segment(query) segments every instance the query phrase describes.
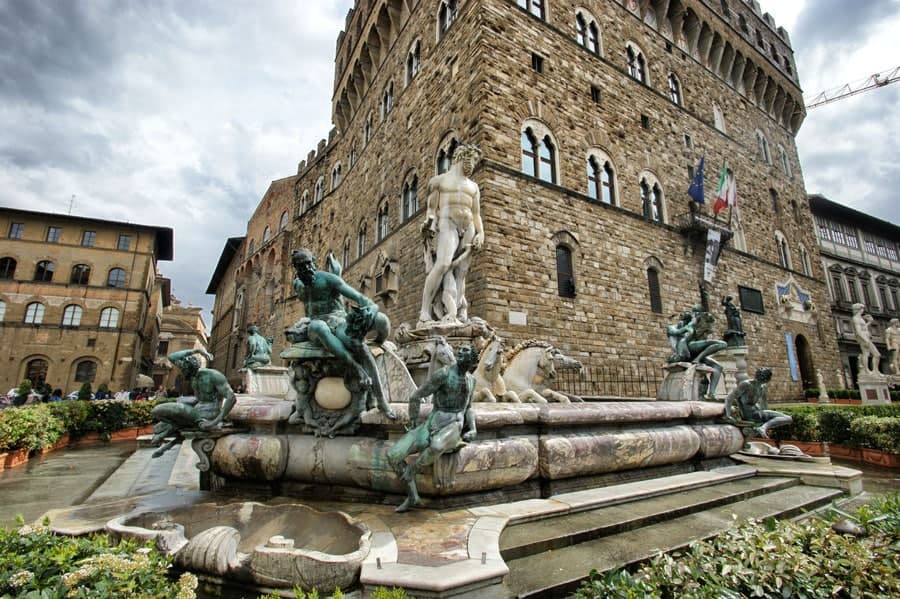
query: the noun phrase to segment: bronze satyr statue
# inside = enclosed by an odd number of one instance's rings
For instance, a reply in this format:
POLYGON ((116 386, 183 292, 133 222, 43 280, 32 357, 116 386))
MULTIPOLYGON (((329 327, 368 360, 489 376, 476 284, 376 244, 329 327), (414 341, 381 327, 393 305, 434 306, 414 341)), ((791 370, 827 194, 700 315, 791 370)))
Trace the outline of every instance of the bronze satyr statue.
POLYGON ((713 368, 708 387, 704 395, 709 399, 713 398, 723 371, 722 366, 709 356, 728 347, 724 341, 706 338, 711 332, 714 317, 697 304, 692 307, 691 311, 682 312, 678 324, 667 326, 667 334, 673 353, 668 359, 669 363, 687 362, 697 364, 703 364, 713 368))
POLYGON ((188 349, 169 354, 168 358, 191 381, 194 397, 181 397, 178 401, 159 404, 153 408, 151 415, 159 421, 154 428, 153 445, 159 445, 167 437, 175 437, 153 453, 153 457, 158 457, 164 453, 182 438, 181 431, 211 431, 220 426, 235 404, 235 396, 224 375, 215 369, 202 367, 195 354, 201 354, 209 363, 214 359, 212 355, 201 349, 188 349))
POLYGON ((456 362, 437 371, 409 398, 409 430, 387 453, 388 462, 403 481, 407 483, 408 497, 396 508, 396 512, 404 512, 415 506, 421 506, 415 479, 416 473, 420 467, 432 464, 442 455, 457 451, 476 436, 475 418, 471 408, 475 389, 475 378, 472 373, 478 364, 479 354, 470 346, 463 346, 457 351, 456 362), (416 426, 421 399, 433 395, 433 410, 422 424, 416 426), (406 463, 406 457, 419 452, 418 457, 411 463, 406 463))
POLYGON ((768 431, 773 428, 788 425, 792 422, 792 418, 786 414, 768 409, 767 398, 767 385, 773 376, 770 368, 758 368, 754 378, 741 382, 727 397, 725 401, 725 418, 733 423, 737 423, 734 412, 736 406, 740 420, 750 423, 755 426, 754 430, 761 437, 768 438, 768 431))
POLYGON ((250 325, 247 329, 248 336, 247 341, 247 356, 243 363, 244 368, 253 369, 271 364, 271 355, 273 339, 260 335, 258 327, 254 325, 250 325))
POLYGON ((722 305, 724 308, 726 319, 726 329, 723 336, 728 347, 741 347, 746 345, 741 313, 739 308, 735 305, 733 296, 727 296, 722 299, 722 305))

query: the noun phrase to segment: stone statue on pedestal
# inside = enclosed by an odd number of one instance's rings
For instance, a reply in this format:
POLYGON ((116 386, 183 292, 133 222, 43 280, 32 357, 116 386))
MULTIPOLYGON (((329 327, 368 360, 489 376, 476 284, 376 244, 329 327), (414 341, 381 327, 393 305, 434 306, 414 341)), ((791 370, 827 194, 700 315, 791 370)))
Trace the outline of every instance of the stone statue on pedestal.
POLYGON ((767 385, 773 376, 770 368, 758 368, 753 379, 741 382, 727 397, 725 401, 725 419, 737 424, 747 423, 752 426, 755 433, 764 438, 768 438, 768 431, 773 428, 788 425, 792 422, 792 418, 786 414, 768 409, 767 398, 767 385), (737 408, 738 419, 734 417, 735 408, 737 408))
POLYGON ((448 172, 433 177, 428 183, 426 215, 422 228, 426 274, 418 326, 422 327, 432 322, 464 323, 468 321, 467 302, 465 295, 466 278, 473 253, 482 249, 484 234, 480 208, 480 193, 478 185, 469 178, 481 156, 476 146, 462 145, 455 150, 453 164, 448 172))
POLYGON ((271 364, 271 355, 273 339, 265 337, 259 334, 259 328, 254 325, 250 325, 247 329, 248 334, 247 343, 247 356, 243 362, 243 366, 249 369, 253 369, 271 364))
POLYGON ((890 320, 890 325, 885 332, 886 344, 887 348, 891 353, 891 373, 895 375, 900 375, 900 320, 896 318, 890 320))
POLYGON ((174 438, 154 452, 153 456, 157 458, 183 438, 181 433, 188 431, 212 431, 220 426, 236 403, 234 393, 223 374, 215 369, 201 367, 201 363, 194 355, 201 354, 209 364, 214 356, 202 349, 188 349, 169 354, 167 359, 184 372, 184 376, 191 381, 194 397, 180 397, 178 401, 157 404, 150 414, 159 421, 154 428, 152 445, 160 445, 166 437, 174 438))
POLYGON ((869 327, 873 319, 870 315, 864 313, 865 307, 862 303, 856 303, 851 306, 852 316, 851 320, 856 340, 860 347, 859 366, 860 372, 868 374, 878 374, 881 355, 871 338, 869 327))
POLYGON ((434 372, 424 384, 409 397, 409 430, 387 453, 388 462, 400 478, 407 483, 408 497, 395 510, 403 513, 412 507, 421 505, 415 480, 416 472, 420 467, 435 464, 437 486, 452 484, 452 476, 437 477, 438 460, 443 456, 457 451, 477 435, 472 405, 475 387, 475 378, 472 373, 478 364, 479 354, 470 346, 463 346, 458 350, 455 363, 434 372), (433 408, 423 424, 416 425, 421 400, 432 394, 433 408), (406 457, 419 452, 418 457, 411 463, 406 463, 406 457))

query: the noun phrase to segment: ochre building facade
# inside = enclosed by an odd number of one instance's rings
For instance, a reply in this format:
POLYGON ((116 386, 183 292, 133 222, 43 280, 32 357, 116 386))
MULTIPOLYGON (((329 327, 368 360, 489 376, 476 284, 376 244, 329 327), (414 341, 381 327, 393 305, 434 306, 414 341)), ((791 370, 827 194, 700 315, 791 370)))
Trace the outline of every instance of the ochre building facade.
POLYGON ((0 343, 5 351, 0 367, 0 387, 4 392, 28 377, 35 386, 42 381, 67 393, 78 389, 83 382, 90 382, 94 390, 105 383, 112 392, 135 387, 138 374, 150 374, 161 321, 156 317, 167 301, 168 285, 161 285, 156 262, 173 258, 173 232, 167 228, 49 213, 0 208, 0 326, 0 343))
POLYGON ((726 209, 715 223, 733 231, 708 290, 710 308, 719 315, 722 296, 739 297, 752 367, 771 366, 775 372, 770 394, 775 399, 799 398, 812 373, 820 370, 829 385, 838 386, 839 354, 831 326, 827 291, 794 138, 806 115, 789 38, 755 2, 682 0, 636 1, 376 0, 356 2, 337 41, 332 109, 334 129, 299 165, 297 174, 274 182, 248 226, 247 235, 209 286, 234 289, 217 296, 214 341, 219 338, 219 318, 230 312, 230 344, 237 348, 244 325, 255 321, 282 348, 284 327, 303 314, 290 292, 290 248, 309 246, 321 262, 331 250, 344 267, 344 278, 377 300, 395 323, 416 323, 425 273, 421 236, 428 179, 448 167, 448 158, 459 143, 476 143, 484 155, 472 178, 480 185, 485 247, 475 256, 468 279, 469 315, 485 319, 512 343, 538 336, 590 366, 658 368, 670 352, 664 328, 700 297, 704 248, 686 191, 701 157, 705 157, 707 204, 698 211, 708 217, 723 163, 737 178, 738 209, 726 209))

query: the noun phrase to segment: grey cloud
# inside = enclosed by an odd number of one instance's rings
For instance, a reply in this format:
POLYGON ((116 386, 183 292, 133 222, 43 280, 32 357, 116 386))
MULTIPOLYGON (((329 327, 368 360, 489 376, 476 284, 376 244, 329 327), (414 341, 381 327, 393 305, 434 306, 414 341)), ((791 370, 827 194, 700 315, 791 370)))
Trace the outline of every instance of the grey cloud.
POLYGON ((809 0, 799 16, 791 34, 793 45, 801 51, 813 51, 818 46, 828 46, 833 52, 843 51, 843 48, 860 46, 864 44, 870 31, 886 17, 895 14, 899 3, 895 0, 809 0))

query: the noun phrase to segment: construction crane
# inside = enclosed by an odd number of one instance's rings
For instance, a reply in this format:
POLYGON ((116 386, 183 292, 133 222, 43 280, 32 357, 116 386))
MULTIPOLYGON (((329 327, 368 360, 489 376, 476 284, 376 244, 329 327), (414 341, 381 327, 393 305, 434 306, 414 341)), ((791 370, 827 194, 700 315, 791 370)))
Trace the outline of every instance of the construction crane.
POLYGON ((853 83, 849 83, 833 89, 821 92, 812 98, 806 105, 806 109, 808 110, 868 91, 875 88, 884 87, 900 80, 900 66, 898 66, 858 81, 853 83))

